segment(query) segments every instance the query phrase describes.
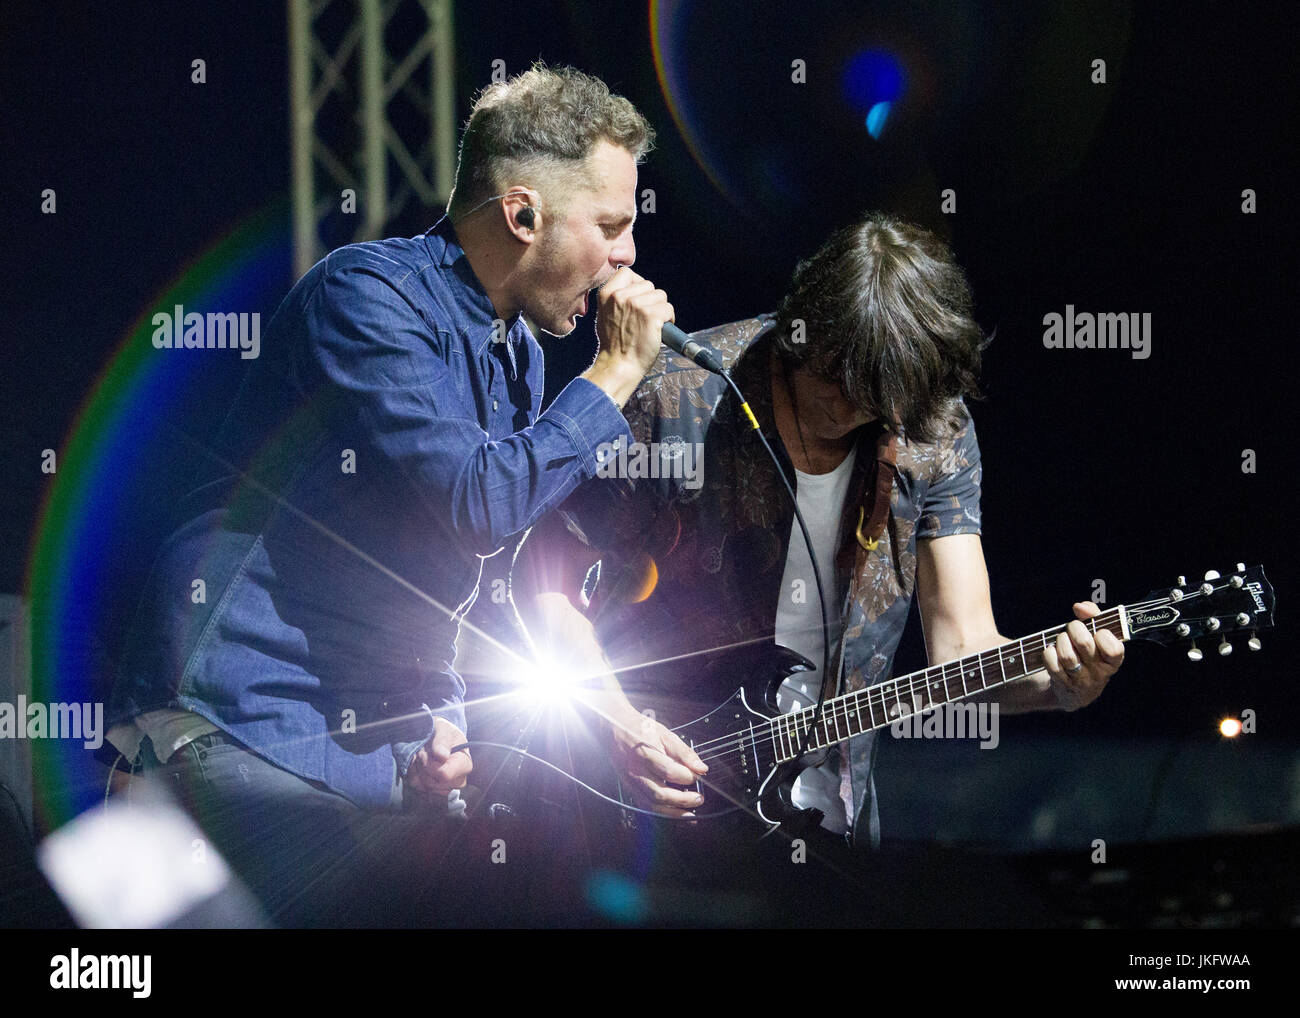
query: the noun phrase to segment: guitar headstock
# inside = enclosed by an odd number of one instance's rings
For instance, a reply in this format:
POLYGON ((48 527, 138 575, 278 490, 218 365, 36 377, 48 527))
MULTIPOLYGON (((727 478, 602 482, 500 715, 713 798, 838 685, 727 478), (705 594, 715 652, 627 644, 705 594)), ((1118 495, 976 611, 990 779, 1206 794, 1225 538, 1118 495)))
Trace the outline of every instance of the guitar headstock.
POLYGON ((1188 584, 1182 576, 1173 587, 1151 592, 1146 600, 1125 607, 1129 633, 1133 639, 1144 639, 1167 645, 1191 641, 1188 657, 1199 661, 1204 654, 1194 641, 1203 637, 1220 638, 1215 650, 1224 656, 1233 650, 1226 636, 1236 632, 1249 632, 1247 644, 1252 650, 1261 649, 1257 631, 1273 627, 1274 592, 1260 565, 1247 569, 1239 562, 1235 571, 1222 578, 1217 571, 1207 572, 1202 583, 1188 584))

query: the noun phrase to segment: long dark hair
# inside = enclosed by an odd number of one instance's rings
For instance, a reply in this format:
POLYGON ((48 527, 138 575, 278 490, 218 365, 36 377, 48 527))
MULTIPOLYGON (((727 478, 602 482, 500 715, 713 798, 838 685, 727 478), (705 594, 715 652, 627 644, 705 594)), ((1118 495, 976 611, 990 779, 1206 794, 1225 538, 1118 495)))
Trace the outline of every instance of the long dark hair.
POLYGON ((798 265, 789 291, 778 309, 775 343, 786 364, 840 384, 847 398, 857 407, 888 422, 898 422, 911 440, 934 442, 945 423, 958 429, 964 416, 959 401, 964 397, 979 398, 978 375, 981 352, 988 342, 973 316, 973 300, 968 280, 947 247, 931 233, 913 224, 876 212, 859 223, 836 232, 816 254, 798 265))

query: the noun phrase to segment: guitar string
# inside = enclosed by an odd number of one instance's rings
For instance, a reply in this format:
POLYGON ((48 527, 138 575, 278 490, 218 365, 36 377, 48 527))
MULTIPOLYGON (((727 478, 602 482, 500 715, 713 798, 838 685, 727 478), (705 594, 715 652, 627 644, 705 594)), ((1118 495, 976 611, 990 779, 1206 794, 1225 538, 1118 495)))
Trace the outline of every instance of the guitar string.
MULTIPOLYGON (((871 696, 878 692, 882 708, 891 695, 896 699, 898 691, 905 683, 910 694, 915 694, 919 682, 922 688, 930 685, 930 677, 927 673, 940 672, 934 679, 945 683, 962 675, 966 668, 956 668, 968 659, 963 658, 935 665, 896 679, 847 694, 837 699, 847 701, 851 696, 860 698, 863 693, 868 693, 868 706, 877 703, 871 696)), ((1065 624, 1029 635, 1017 641, 1011 641, 978 653, 976 661, 970 667, 978 666, 982 673, 985 666, 992 663, 1003 664, 1002 652, 1009 647, 1040 639, 1047 645, 1046 637, 1058 635, 1069 627, 1065 624)), ((761 727, 763 734, 770 735, 770 729, 779 725, 793 734, 797 725, 801 734, 807 726, 799 722, 806 720, 807 709, 780 715, 761 727)), ((1099 628, 1108 629, 1119 622, 1119 608, 1100 613, 1089 620, 1078 620, 1093 623, 1093 633, 1099 628), (1107 619, 1113 613, 1115 618, 1107 619)), ((1158 598, 1122 606, 1126 611, 1133 612, 1173 603, 1171 598, 1158 598)), ((738 737, 733 733, 695 745, 697 750, 702 747, 709 748, 728 740, 737 741, 738 737)), ((976 693, 1005 684, 1016 679, 1009 679, 981 687, 976 693)), ((832 713, 831 720, 843 708, 847 709, 849 704, 841 702, 832 713)), ((747 733, 742 733, 740 741, 747 739, 747 733)), ((1042 652, 1033 646, 1031 652, 1042 652)), ((964 692, 963 696, 974 694, 964 692)))
MULTIPOLYGON (((840 716, 848 724, 850 710, 861 711, 864 692, 870 718, 874 721, 874 707, 879 706, 885 711, 888 700, 892 698, 901 708, 904 687, 909 698, 916 698, 919 682, 922 689, 932 686, 930 673, 938 671, 935 682, 943 682, 946 693, 948 683, 954 678, 963 678, 963 694, 959 697, 949 697, 948 703, 1017 680, 1005 679, 973 691, 965 690, 964 676, 965 668, 953 668, 967 659, 959 659, 935 666, 837 698, 843 702, 835 705, 819 726, 829 745, 842 740, 831 736, 831 722, 835 725, 837 735, 840 716)), ((790 739, 807 734, 809 723, 806 709, 778 716, 746 732, 735 733, 695 745, 696 752, 704 748, 702 759, 716 759, 737 752, 747 752, 758 745, 760 737, 770 740, 779 753, 776 735, 790 739)), ((1000 664, 1005 675, 1002 652, 1013 644, 1022 646, 1027 641, 1041 640, 1045 651, 1048 637, 1066 631, 1067 623, 979 653, 971 667, 979 666, 982 680, 985 664, 1000 664)), ((1134 603, 1103 612, 1086 621, 1092 623, 1094 634, 1099 626, 1108 629, 1120 620, 1120 608, 1132 613, 1175 603, 1174 598, 1162 597, 1134 603)), ((914 707, 895 721, 915 713, 923 713, 942 705, 933 703, 918 710, 914 707)), ((1211 589, 1210 594, 1229 588, 1229 581, 1211 589)), ((874 726, 873 730, 894 722, 888 721, 874 726)), ((1198 591, 1188 597, 1207 596, 1198 591)), ((1033 652, 1042 653, 1035 646, 1033 652)))
MULTIPOLYGON (((851 728, 865 713, 872 722, 871 728, 882 727, 892 721, 889 716, 891 702, 908 709, 899 716, 932 710, 946 702, 954 702, 1016 681, 1035 670, 1014 677, 988 682, 982 668, 978 687, 968 688, 964 679, 977 667, 973 664, 967 669, 946 669, 941 672, 906 676, 847 694, 832 704, 818 727, 818 739, 825 737, 827 746, 852 736, 839 734, 841 725, 851 728), (931 695, 928 705, 916 706, 917 699, 925 703, 925 694, 941 683, 948 695, 939 703, 931 695), (950 692, 950 686, 956 680, 962 683, 961 693, 950 692), (880 725, 874 724, 877 708, 885 719, 880 725)), ((744 751, 761 740, 796 742, 808 729, 810 722, 804 710, 784 714, 753 727, 749 731, 731 734, 693 747, 702 759, 714 759, 729 752, 744 751)), ((825 748, 820 742, 813 748, 825 748)))
MULTIPOLYGON (((981 684, 976 688, 966 688, 967 669, 947 670, 940 674, 906 676, 847 694, 839 703, 833 702, 820 724, 812 748, 821 749, 850 737, 838 734, 841 723, 849 727, 865 713, 872 723, 867 731, 880 728, 909 715, 935 709, 945 702, 953 702, 1015 682, 1024 675, 984 683, 981 668, 981 684), (941 682, 946 691, 954 680, 962 681, 962 693, 947 696, 944 701, 918 707, 904 702, 917 699, 941 682), (889 718, 890 701, 908 709, 895 718, 889 718), (877 708, 885 720, 875 724, 877 708), (820 740, 824 735, 827 741, 824 745, 820 740)), ((697 744, 692 748, 706 761, 738 752, 745 752, 766 738, 779 751, 779 740, 794 745, 806 732, 810 724, 806 710, 782 715, 747 731, 724 736, 707 744, 697 744)))
MULTIPOLYGON (((868 707, 878 704, 883 708, 888 698, 897 699, 898 688, 906 685, 909 693, 914 694, 918 688, 924 689, 931 685, 931 678, 945 684, 953 678, 960 678, 966 669, 954 667, 968 660, 963 658, 955 661, 945 662, 896 679, 859 690, 836 699, 844 701, 867 694, 868 707), (937 670, 940 674, 936 676, 926 675, 937 670), (878 695, 879 701, 873 698, 878 695)), ((779 727, 785 729, 781 734, 794 736, 796 727, 800 736, 807 727, 806 708, 781 715, 758 727, 752 739, 748 732, 739 734, 735 733, 697 744, 693 747, 698 754, 701 747, 707 750, 720 748, 719 743, 728 744, 743 750, 760 735, 771 737, 773 731, 779 727)), ((1003 663, 1002 652, 1005 648, 1054 635, 1064 631, 1069 624, 1033 634, 1018 641, 1011 641, 996 648, 991 648, 978 654, 978 666, 982 672, 986 663, 1003 663)), ((831 713, 824 718, 821 727, 826 728, 828 721, 833 720, 841 708, 847 709, 848 703, 843 702, 832 707, 831 713)), ((986 685, 965 695, 970 695, 1017 680, 1003 680, 991 685, 986 685)), ((1115 614, 1114 620, 1103 622, 1099 628, 1109 629, 1110 624, 1119 622, 1118 609, 1111 609, 1115 614)), ((1131 610, 1145 610, 1141 603, 1125 607, 1131 610)), ((1111 612, 1105 612, 1087 621, 1095 622, 1111 612)))
MULTIPOLYGON (((833 724, 837 735, 840 716, 848 725, 852 709, 856 718, 861 709, 864 692, 869 717, 874 723, 874 709, 877 705, 885 712, 887 702, 892 698, 901 708, 904 687, 909 698, 915 698, 918 689, 926 689, 941 681, 946 690, 952 678, 963 678, 963 695, 949 698, 946 702, 958 700, 1020 679, 1004 679, 976 690, 966 692, 964 679, 965 667, 954 668, 967 659, 957 659, 848 694, 824 716, 819 727, 829 740, 827 746, 843 740, 832 737, 831 728, 833 724), (937 670, 939 674, 935 677, 928 674, 937 670), (850 708, 849 699, 857 701, 850 708)), ((715 760, 739 752, 746 753, 763 738, 773 742, 774 750, 779 751, 776 736, 783 736, 790 742, 806 733, 809 723, 806 709, 776 717, 746 732, 736 733, 693 746, 697 753, 703 748, 702 760, 715 760)), ((1014 644, 1022 647, 1026 641, 1042 640, 1043 649, 1031 648, 1031 652, 1040 653, 1047 648, 1047 637, 1057 635, 1069 628, 1067 623, 979 653, 970 668, 979 667, 982 681, 985 664, 996 663, 1004 668, 1003 651, 1014 644)), ((1120 622, 1120 609, 1116 608, 1084 621, 1093 623, 1093 632, 1120 622), (1114 619, 1105 618, 1114 612, 1114 619)), ((1152 599, 1122 606, 1126 611, 1135 612, 1175 603, 1171 597, 1152 599)), ((873 731, 915 713, 924 713, 943 705, 932 702, 929 707, 913 708, 892 721, 873 726, 873 731)), ((1230 587, 1230 582, 1212 589, 1211 593, 1230 587)))
MULTIPOLYGON (((976 667, 957 669, 948 664, 936 675, 933 669, 856 691, 833 704, 818 726, 813 748, 821 749, 851 737, 840 733, 840 725, 851 728, 865 713, 871 724, 862 731, 880 729, 914 714, 922 714, 950 702, 955 702, 1018 680, 1024 675, 984 682, 983 667, 993 662, 981 655, 981 684, 976 688, 966 688, 965 677, 976 667), (936 702, 932 696, 928 705, 916 706, 915 702, 941 682, 947 695, 943 701, 936 702), (948 692, 954 680, 962 681, 962 692, 958 694, 948 692), (891 701, 900 708, 908 708, 896 717, 890 718, 891 701), (877 709, 883 719, 877 723, 877 709)), ((788 758, 781 756, 781 741, 792 746, 806 733, 810 724, 806 710, 778 716, 745 732, 725 736, 708 745, 698 744, 694 748, 704 761, 715 760, 738 752, 747 753, 763 740, 770 741, 779 761, 788 758)))
MULTIPOLYGON (((918 688, 927 689, 931 684, 924 674, 940 668, 942 674, 933 677, 936 683, 942 681, 946 690, 949 682, 964 675, 964 670, 948 671, 956 662, 947 662, 942 665, 857 691, 842 698, 843 702, 834 706, 818 727, 828 741, 812 748, 821 749, 845 740, 837 737, 840 718, 846 724, 859 717, 865 693, 865 706, 872 724, 868 730, 878 730, 914 714, 924 714, 943 705, 932 701, 928 707, 912 708, 892 719, 888 719, 888 704, 890 699, 903 708, 903 697, 916 698, 918 688), (875 724, 875 710, 878 705, 888 720, 875 724), (857 701, 850 707, 849 699, 857 701)), ((748 732, 737 733, 694 746, 697 751, 708 746, 700 758, 706 761, 755 750, 762 739, 770 741, 778 763, 785 762, 795 757, 780 757, 779 736, 791 745, 808 730, 807 710, 805 710, 778 716, 748 732)), ((1018 675, 1015 679, 1005 679, 967 691, 963 680, 963 693, 944 702, 953 702, 1024 678, 1018 675)), ((1008 643, 980 654, 981 679, 983 675, 983 657, 991 654, 1001 663, 1001 650, 1012 644, 1008 643)), ((1167 599, 1124 606, 1131 611, 1144 610, 1148 607, 1171 602, 1167 599)), ((1018 643, 1053 634, 1051 629, 1013 642, 1018 643)), ((1103 613, 1088 622, 1104 618, 1103 613)), ((1101 628, 1110 628, 1104 622, 1101 628)))

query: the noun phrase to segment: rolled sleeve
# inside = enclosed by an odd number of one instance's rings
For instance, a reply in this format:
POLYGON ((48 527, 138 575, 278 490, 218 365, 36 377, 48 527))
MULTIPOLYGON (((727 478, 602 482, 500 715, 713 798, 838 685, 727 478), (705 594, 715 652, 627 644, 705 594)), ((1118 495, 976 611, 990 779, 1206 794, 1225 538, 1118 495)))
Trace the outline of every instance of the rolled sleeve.
POLYGON ((432 739, 435 729, 435 718, 440 717, 454 725, 462 733, 467 733, 467 724, 462 703, 448 700, 442 702, 436 709, 427 704, 420 704, 427 717, 427 731, 423 736, 410 740, 392 742, 391 747, 397 768, 398 775, 404 778, 409 770, 413 757, 432 739))
POLYGON ((415 755, 431 740, 434 733, 434 714, 426 704, 422 704, 422 709, 426 716, 423 721, 427 722, 427 730, 423 735, 410 740, 395 741, 390 744, 399 776, 404 778, 409 770, 412 761, 415 755))

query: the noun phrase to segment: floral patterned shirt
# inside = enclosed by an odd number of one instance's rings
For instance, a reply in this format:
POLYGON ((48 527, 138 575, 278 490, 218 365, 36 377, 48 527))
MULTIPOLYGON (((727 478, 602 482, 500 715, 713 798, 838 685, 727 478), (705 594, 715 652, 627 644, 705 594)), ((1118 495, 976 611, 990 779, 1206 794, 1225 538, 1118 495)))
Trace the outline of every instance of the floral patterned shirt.
MULTIPOLYGON (((782 582, 794 510, 771 461, 724 381, 665 350, 623 410, 635 440, 648 451, 640 461, 627 449, 607 450, 612 475, 586 481, 562 506, 560 517, 574 535, 602 554, 589 612, 608 657, 619 672, 627 695, 671 725, 691 720, 726 699, 741 682, 707 689, 699 679, 727 645, 773 638, 782 582)), ((898 432, 895 476, 886 524, 876 549, 868 552, 855 537, 861 505, 869 518, 875 489, 876 445, 884 429, 878 421, 861 427, 836 560, 837 589, 848 591, 840 610, 844 634, 831 666, 843 692, 887 681, 916 585, 916 540, 980 531, 981 460, 973 424, 967 414, 961 428, 932 443, 911 442, 898 432)), ((796 475, 774 424, 770 376, 770 340, 775 318, 769 314, 698 332, 692 338, 715 349, 749 403, 793 487, 796 475)), ((850 740, 848 757, 856 837, 879 843, 879 824, 872 771, 874 732, 850 740)), ((817 597, 810 579, 805 597, 817 597)))

